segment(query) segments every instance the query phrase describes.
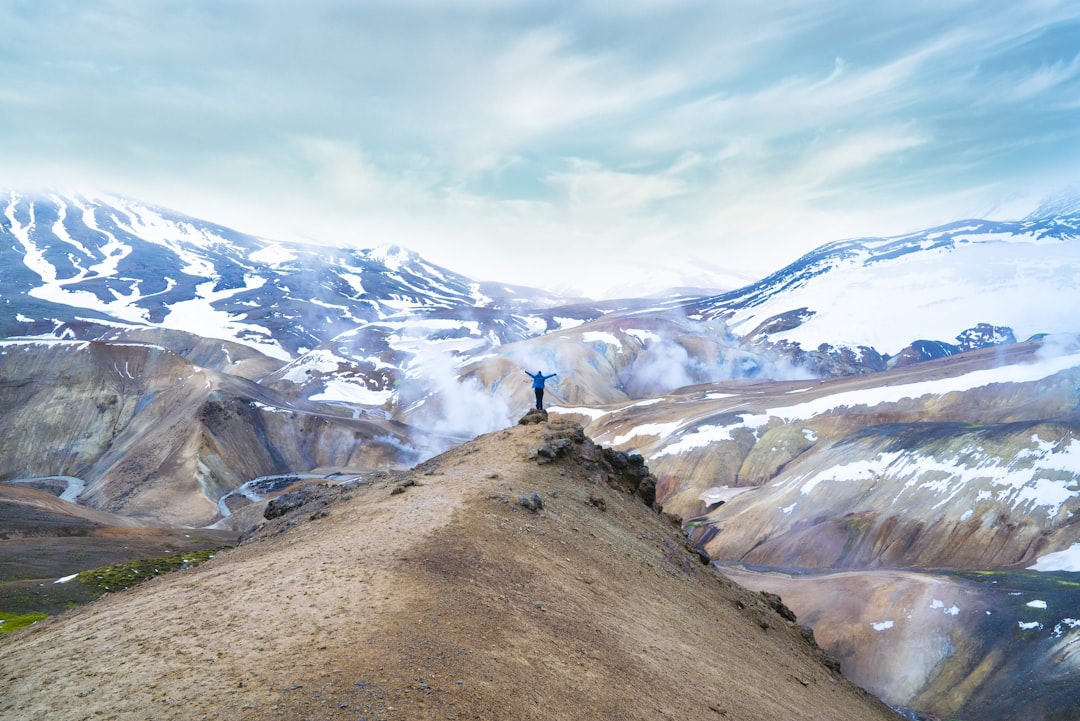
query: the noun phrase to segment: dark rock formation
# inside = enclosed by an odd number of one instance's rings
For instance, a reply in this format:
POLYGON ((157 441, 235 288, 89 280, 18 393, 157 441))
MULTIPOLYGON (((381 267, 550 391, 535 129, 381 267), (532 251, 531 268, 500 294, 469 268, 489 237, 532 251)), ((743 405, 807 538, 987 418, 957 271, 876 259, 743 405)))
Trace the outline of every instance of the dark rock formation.
POLYGON ((974 350, 986 347, 1016 343, 1016 338, 1012 329, 1006 326, 995 326, 985 323, 981 323, 958 334, 956 339, 962 351, 974 350))
POLYGON ((535 513, 543 509, 544 505, 543 499, 537 492, 533 492, 530 494, 521 496, 518 501, 521 506, 535 513))
POLYGON ((526 425, 544 423, 548 421, 548 414, 546 410, 540 409, 531 409, 519 420, 519 424, 526 425))
POLYGON ((611 470, 609 477, 612 485, 638 497, 647 505, 653 506, 656 499, 656 477, 650 473, 642 455, 635 453, 626 453, 603 448, 603 461, 608 464, 611 470))
POLYGON ((916 340, 903 349, 888 361, 888 368, 898 368, 925 361, 938 359, 988 347, 1013 344, 1017 342, 1011 327, 995 326, 985 323, 981 323, 956 335, 956 344, 935 340, 916 340))
POLYGON ((285 494, 268 502, 263 514, 265 519, 271 520, 281 517, 298 508, 312 502, 322 500, 325 484, 306 483, 299 490, 285 494))
POLYGON ((951 356, 961 352, 961 347, 940 341, 924 340, 916 340, 889 359, 888 368, 899 368, 926 361, 951 356))

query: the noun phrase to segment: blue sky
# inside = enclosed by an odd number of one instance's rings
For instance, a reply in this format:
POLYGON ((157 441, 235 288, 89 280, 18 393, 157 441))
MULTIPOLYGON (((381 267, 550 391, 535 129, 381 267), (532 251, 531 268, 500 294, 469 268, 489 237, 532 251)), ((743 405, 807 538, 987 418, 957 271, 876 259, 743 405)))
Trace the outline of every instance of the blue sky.
POLYGON ((0 1, 0 184, 16 189, 46 186, 118 192, 269 237, 363 246, 399 243, 471 277, 598 293, 614 288, 649 290, 672 281, 727 286, 758 278, 824 242, 849 237, 895 234, 965 217, 1021 218, 1044 196, 1080 183, 1080 3, 1045 0, 908 0, 904 2, 829 0, 577 0, 573 2, 494 0, 297 0, 0 1))

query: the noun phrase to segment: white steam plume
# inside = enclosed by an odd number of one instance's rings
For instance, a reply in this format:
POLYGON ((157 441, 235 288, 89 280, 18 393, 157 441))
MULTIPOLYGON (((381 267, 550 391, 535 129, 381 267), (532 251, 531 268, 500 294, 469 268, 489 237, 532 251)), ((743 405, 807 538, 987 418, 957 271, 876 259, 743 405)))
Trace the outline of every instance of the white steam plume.
POLYGON ((1080 335, 1069 333, 1058 333, 1045 336, 1036 354, 1038 360, 1049 360, 1063 356, 1076 354, 1080 349, 1080 335))
POLYGON ((431 448, 421 449, 426 457, 442 451, 458 442, 512 425, 512 416, 506 399, 483 386, 477 379, 470 377, 460 378, 456 358, 448 353, 436 351, 418 355, 410 365, 407 379, 399 394, 404 406, 404 412, 409 423, 446 439, 445 444, 435 443, 431 448))

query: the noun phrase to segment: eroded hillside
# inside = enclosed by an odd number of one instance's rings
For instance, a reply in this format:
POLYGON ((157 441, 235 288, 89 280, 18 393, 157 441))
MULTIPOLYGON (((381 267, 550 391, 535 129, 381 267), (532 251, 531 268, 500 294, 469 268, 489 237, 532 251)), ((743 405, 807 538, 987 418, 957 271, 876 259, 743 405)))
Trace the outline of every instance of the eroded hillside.
POLYGON ((814 628, 821 643, 841 660, 849 677, 891 703, 930 717, 1003 721, 1076 717, 1079 662, 1071 649, 1079 638, 1074 554, 1079 547, 1077 479, 1080 434, 1077 348, 1072 337, 980 350, 866 377, 766 383, 722 383, 685 388, 657 402, 641 402, 603 410, 565 409, 591 421, 589 434, 618 449, 640 451, 659 478, 657 496, 666 510, 681 516, 692 539, 741 584, 778 594, 814 628))
POLYGON ((896 719, 890 709, 846 681, 777 600, 743 590, 713 573, 687 546, 676 524, 647 505, 649 480, 642 467, 594 446, 574 423, 552 421, 517 426, 483 436, 405 472, 373 474, 353 485, 308 490, 308 501, 263 524, 238 547, 197 568, 168 575, 0 639, 0 666, 4 667, 0 716, 29 719, 464 719, 717 719, 751 721, 782 719, 896 719))
POLYGON ((28 481, 40 477, 67 476, 85 487, 74 496, 80 504, 156 524, 202 526, 220 520, 222 510, 216 501, 246 482, 269 474, 305 471, 322 466, 381 467, 419 459, 413 443, 437 446, 421 433, 390 420, 380 413, 286 398, 247 379, 196 365, 176 352, 155 344, 33 340, 0 342, 0 480, 28 481))

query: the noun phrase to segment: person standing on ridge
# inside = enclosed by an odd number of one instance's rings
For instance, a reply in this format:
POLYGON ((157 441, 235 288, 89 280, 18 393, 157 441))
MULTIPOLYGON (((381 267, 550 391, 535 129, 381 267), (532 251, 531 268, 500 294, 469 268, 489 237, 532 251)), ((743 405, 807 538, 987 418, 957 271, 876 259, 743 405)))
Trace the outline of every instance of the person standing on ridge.
POLYGON ((542 410, 543 406, 543 399, 545 384, 546 380, 559 374, 553 373, 545 376, 541 370, 534 374, 527 371, 523 371, 532 379, 532 385, 536 399, 536 409, 542 410))

